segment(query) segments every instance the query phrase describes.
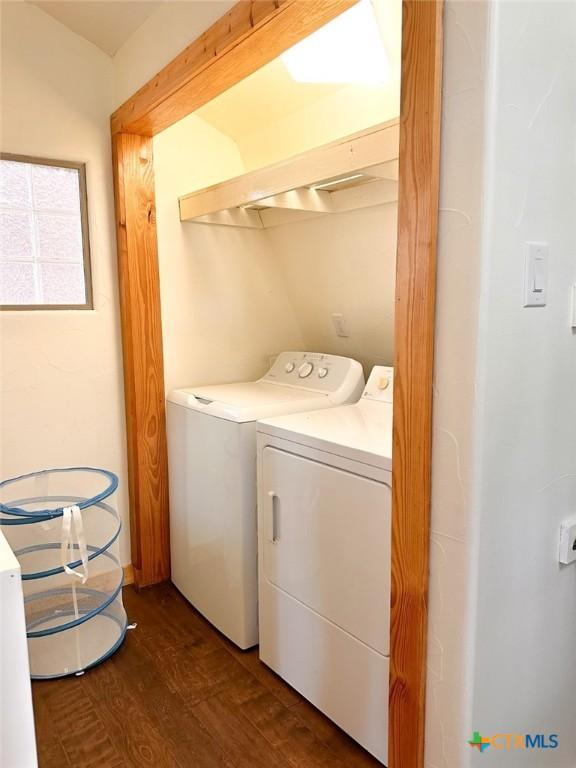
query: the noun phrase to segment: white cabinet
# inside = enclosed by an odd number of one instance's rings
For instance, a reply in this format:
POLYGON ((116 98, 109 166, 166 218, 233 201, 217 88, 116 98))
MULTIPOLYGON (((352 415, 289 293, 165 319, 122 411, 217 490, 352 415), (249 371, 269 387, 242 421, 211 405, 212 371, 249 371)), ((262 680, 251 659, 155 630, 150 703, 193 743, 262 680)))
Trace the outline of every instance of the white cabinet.
POLYGON ((20 567, 4 536, 0 530, 0 764, 1 768, 37 768, 37 759, 25 619, 20 567))

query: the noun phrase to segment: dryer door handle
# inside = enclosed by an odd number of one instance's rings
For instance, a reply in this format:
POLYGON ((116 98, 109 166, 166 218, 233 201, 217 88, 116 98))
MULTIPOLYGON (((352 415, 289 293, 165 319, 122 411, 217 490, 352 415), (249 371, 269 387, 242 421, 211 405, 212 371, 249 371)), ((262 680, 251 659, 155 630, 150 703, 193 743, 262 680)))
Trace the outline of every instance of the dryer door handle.
POLYGON ((279 501, 278 497, 273 490, 268 492, 268 497, 270 501, 269 507, 268 536, 269 541, 274 544, 278 543, 280 539, 279 501))

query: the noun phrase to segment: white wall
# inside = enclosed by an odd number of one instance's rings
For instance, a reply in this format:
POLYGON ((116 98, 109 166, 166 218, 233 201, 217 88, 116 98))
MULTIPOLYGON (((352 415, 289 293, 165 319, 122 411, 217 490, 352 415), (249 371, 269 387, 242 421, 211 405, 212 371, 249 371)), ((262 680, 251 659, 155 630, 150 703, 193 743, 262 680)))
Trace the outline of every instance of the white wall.
POLYGON ((571 289, 576 281, 576 45, 576 4, 561 2, 509 2, 493 5, 491 21, 484 232, 478 384, 476 505, 479 515, 477 567, 473 720, 475 727, 490 733, 508 731, 560 734, 560 750, 515 752, 506 757, 506 767, 573 768, 576 761, 576 567, 558 565, 558 533, 561 520, 576 514, 576 335, 569 322, 571 289), (525 241, 543 240, 550 244, 550 284, 547 308, 523 308, 523 270, 525 241))
POLYGON ((245 167, 237 145, 231 139, 194 114, 154 138, 155 175, 166 389, 197 383, 255 378, 265 371, 270 357, 283 349, 298 348, 351 356, 363 363, 367 374, 373 364, 390 364, 393 360, 393 326, 397 207, 396 203, 285 224, 264 231, 179 222, 177 196, 242 173, 245 167), (333 311, 344 314, 350 337, 337 338, 330 316, 333 311))
MULTIPOLYGON (((193 114, 154 138, 155 172, 166 390, 193 383, 247 379, 259 376, 267 367, 271 355, 292 347, 352 356, 364 363, 366 374, 374 364, 390 364, 393 359, 393 323, 397 204, 391 204, 291 223, 263 231, 179 222, 177 196, 243 173, 248 163, 262 164, 254 154, 246 158, 243 146, 202 118, 193 114), (350 337, 338 338, 331 322, 332 312, 344 313, 350 337)), ((277 142, 274 161, 309 148, 310 136, 300 113, 296 140, 277 142)), ((363 113, 366 120, 355 125, 358 130, 383 119, 382 104, 376 101, 374 112, 363 113)), ((335 135, 346 135, 346 120, 334 115, 335 135)), ((326 126, 317 134, 318 144, 330 140, 326 126)), ((281 121, 285 129, 294 124, 294 114, 281 121)), ((269 139, 276 127, 269 124, 263 134, 269 139)))
POLYGON ((573 3, 523 2, 479 3, 449 2, 446 9, 441 202, 436 348, 429 665, 426 761, 428 768, 462 768, 473 765, 573 768, 576 760, 576 644, 576 566, 561 567, 557 562, 559 524, 576 510, 576 334, 569 328, 570 290, 576 279, 576 157, 573 149, 576 124, 576 7, 573 3), (524 241, 541 239, 550 243, 550 295, 546 309, 523 309, 524 241), (507 732, 560 734, 559 750, 522 750, 481 755, 465 745, 474 728, 486 736, 507 732))
POLYGON ((470 599, 474 465, 473 445, 481 252, 485 78, 485 52, 488 31, 487 4, 482 2, 454 0, 445 6, 441 169, 433 403, 432 488, 428 658, 425 758, 426 768, 465 768, 469 763, 469 671, 471 632, 467 624, 470 599))
POLYGON ((270 357, 283 349, 302 348, 303 341, 297 321, 282 281, 279 265, 270 249, 265 231, 180 223, 177 198, 186 192, 243 173, 244 167, 238 149, 232 140, 193 114, 154 138, 154 156, 158 238, 166 390, 193 384, 255 379, 267 370, 270 357))
POLYGON ((301 83, 293 81, 280 58, 262 68, 200 109, 199 115, 234 139, 238 145, 247 170, 252 170, 284 160, 289 157, 329 143, 372 126, 398 117, 400 102, 401 32, 401 0, 372 0, 377 25, 385 47, 390 68, 389 76, 384 82, 376 84, 335 84, 301 83))
POLYGON ((393 364, 397 203, 392 203, 350 212, 330 215, 286 224, 266 230, 276 260, 281 267, 288 294, 297 315, 306 349, 354 357, 362 363, 367 375, 374 364, 393 364), (338 337, 332 323, 331 313, 344 314, 349 338, 338 337))
POLYGON ((122 562, 129 562, 129 546, 126 461, 121 353, 119 331, 116 262, 113 225, 111 159, 108 117, 111 110, 112 66, 110 58, 29 3, 2 3, 2 112, 1 135, 2 151, 86 162, 95 311, 24 311, 0 313, 0 385, 1 391, 0 476, 7 477, 42 467, 84 465, 107 467, 119 475, 121 484, 117 502, 126 526, 121 543, 122 562))
POLYGON ((114 109, 118 107, 199 36, 235 4, 235 0, 168 0, 154 11, 117 52, 113 58, 114 78, 114 109))
POLYGON ((287 158, 332 142, 383 122, 397 118, 399 114, 399 80, 381 88, 353 85, 342 87, 336 92, 315 101, 273 122, 266 120, 265 115, 256 116, 250 131, 244 133, 230 132, 238 145, 247 169, 252 170, 281 161, 287 158))

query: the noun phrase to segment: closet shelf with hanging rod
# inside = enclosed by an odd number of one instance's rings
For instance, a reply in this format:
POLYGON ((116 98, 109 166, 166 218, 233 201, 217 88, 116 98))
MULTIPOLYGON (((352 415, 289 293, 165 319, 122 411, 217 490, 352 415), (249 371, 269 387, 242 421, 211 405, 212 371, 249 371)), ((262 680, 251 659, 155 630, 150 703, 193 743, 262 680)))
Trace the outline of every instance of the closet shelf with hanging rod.
POLYGON ((188 194, 179 198, 180 218, 183 222, 265 229, 295 220, 359 209, 397 200, 398 189, 399 120, 392 120, 327 145, 314 149, 281 162, 188 194))

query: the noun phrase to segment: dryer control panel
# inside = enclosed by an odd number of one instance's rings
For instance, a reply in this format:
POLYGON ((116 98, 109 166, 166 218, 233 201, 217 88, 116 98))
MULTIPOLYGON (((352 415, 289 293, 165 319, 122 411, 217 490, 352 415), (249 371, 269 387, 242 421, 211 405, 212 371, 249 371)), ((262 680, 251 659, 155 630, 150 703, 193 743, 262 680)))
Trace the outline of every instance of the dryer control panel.
POLYGON ((362 369, 358 362, 350 358, 334 355, 310 352, 289 352, 280 353, 271 368, 261 381, 291 386, 328 394, 338 392, 343 388, 356 387, 361 379, 358 397, 364 384, 362 369))
POLYGON ((393 403, 393 390, 394 368, 386 366, 374 366, 371 372, 362 396, 362 399, 372 400, 389 403, 393 403))

